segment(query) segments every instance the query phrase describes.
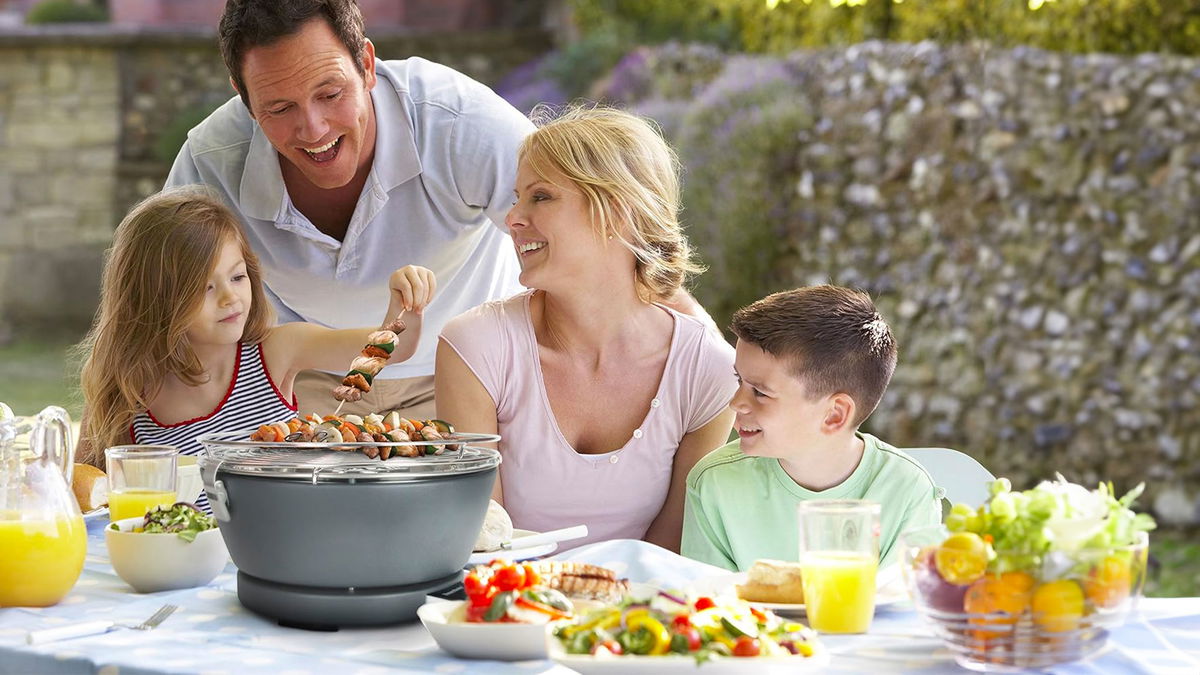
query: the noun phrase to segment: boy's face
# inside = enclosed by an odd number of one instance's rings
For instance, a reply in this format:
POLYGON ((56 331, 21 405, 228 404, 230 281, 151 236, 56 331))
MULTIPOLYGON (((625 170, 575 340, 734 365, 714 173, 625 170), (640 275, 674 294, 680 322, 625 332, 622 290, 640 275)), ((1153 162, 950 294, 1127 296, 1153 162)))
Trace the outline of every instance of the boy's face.
POLYGON ((729 406, 736 412, 735 427, 741 440, 741 450, 748 455, 786 459, 796 455, 797 451, 823 441, 822 429, 830 409, 830 396, 812 399, 807 394, 801 381, 794 376, 788 363, 753 344, 739 339, 736 346, 735 368, 739 381, 739 387, 729 406))

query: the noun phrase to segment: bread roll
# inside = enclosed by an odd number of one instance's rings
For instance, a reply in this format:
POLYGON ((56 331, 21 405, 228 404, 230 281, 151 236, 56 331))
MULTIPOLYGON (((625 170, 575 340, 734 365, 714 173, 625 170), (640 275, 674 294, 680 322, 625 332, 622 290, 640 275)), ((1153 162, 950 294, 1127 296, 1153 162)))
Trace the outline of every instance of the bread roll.
POLYGON ((87 512, 107 504, 107 478, 105 472, 89 464, 74 463, 72 475, 72 489, 82 511, 87 512))
POLYGON ((753 602, 790 603, 799 604, 805 602, 801 580, 800 563, 762 559, 756 561, 748 572, 747 583, 736 587, 736 593, 740 599, 753 602))

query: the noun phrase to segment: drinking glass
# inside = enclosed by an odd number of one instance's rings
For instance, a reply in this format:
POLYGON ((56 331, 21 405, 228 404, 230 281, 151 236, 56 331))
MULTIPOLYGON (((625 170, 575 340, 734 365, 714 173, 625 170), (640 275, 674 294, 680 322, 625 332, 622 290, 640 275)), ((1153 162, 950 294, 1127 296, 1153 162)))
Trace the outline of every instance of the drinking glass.
POLYGON ((124 445, 109 448, 105 450, 108 479, 110 520, 115 521, 127 518, 143 516, 153 507, 158 505, 171 506, 176 500, 176 485, 178 449, 172 446, 152 445, 124 445))
POLYGON ((862 633, 868 630, 873 615, 879 554, 880 504, 864 500, 816 500, 803 502, 798 506, 801 575, 807 616, 812 629, 824 633, 862 633))

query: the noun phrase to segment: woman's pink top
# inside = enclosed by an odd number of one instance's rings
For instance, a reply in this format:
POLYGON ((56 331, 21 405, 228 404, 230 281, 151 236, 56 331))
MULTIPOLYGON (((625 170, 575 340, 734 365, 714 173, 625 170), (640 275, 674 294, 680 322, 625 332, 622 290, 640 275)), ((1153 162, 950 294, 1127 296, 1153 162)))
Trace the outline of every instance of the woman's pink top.
POLYGON ((616 538, 641 539, 664 504, 670 483, 674 456, 683 437, 708 423, 726 408, 737 386, 733 370, 734 349, 698 320, 663 307, 674 318, 674 330, 666 365, 656 394, 640 426, 621 449, 601 454, 579 454, 569 445, 556 423, 546 392, 529 306, 532 290, 505 300, 485 303, 451 320, 440 335, 463 359, 495 401, 503 462, 500 469, 504 502, 516 528, 544 531, 581 524, 589 526, 588 538, 566 543, 567 547, 616 538))

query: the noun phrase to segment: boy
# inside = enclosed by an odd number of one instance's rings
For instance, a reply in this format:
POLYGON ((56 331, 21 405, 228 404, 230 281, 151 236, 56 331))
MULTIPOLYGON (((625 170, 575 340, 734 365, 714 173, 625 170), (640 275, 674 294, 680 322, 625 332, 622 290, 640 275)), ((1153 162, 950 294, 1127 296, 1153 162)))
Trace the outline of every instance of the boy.
POLYGON ((897 351, 894 336, 866 293, 825 284, 773 294, 736 312, 731 328, 737 337, 735 371, 740 385, 731 402, 738 439, 704 457, 688 474, 682 555, 729 569, 746 571, 758 558, 798 560, 799 551, 797 504, 809 499, 866 499, 881 503, 880 564, 891 562, 897 537, 904 529, 940 523, 940 495, 927 472, 913 459, 875 437, 857 430, 880 400, 896 365, 897 351))

